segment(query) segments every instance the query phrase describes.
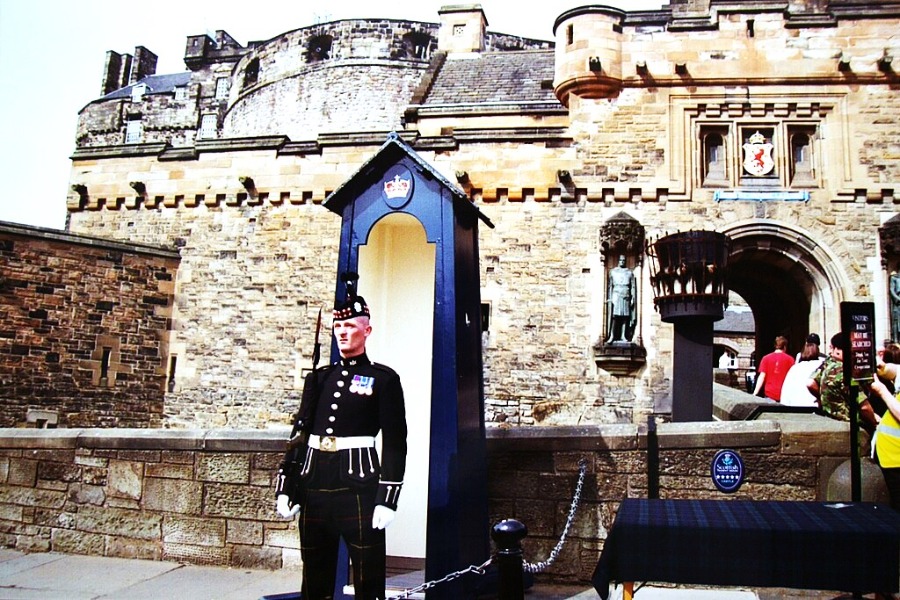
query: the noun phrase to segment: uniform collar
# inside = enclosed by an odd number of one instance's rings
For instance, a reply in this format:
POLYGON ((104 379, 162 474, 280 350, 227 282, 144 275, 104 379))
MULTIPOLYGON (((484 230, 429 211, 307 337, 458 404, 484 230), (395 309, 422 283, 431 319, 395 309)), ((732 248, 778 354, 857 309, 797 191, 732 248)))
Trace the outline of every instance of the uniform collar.
POLYGON ((342 366, 348 366, 367 365, 372 363, 365 352, 361 354, 353 357, 339 359, 342 366))

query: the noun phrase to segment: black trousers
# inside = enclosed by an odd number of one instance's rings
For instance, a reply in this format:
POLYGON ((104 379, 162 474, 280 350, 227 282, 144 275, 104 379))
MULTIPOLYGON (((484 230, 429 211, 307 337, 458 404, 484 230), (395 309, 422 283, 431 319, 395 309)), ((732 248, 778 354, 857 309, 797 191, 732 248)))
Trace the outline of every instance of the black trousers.
POLYGON ((378 482, 359 489, 350 488, 339 480, 338 473, 340 466, 339 453, 315 452, 312 476, 306 486, 305 499, 299 520, 299 525, 303 571, 302 591, 304 600, 328 600, 333 599, 340 538, 346 543, 352 565, 355 599, 376 600, 385 598, 385 531, 371 527, 378 482))

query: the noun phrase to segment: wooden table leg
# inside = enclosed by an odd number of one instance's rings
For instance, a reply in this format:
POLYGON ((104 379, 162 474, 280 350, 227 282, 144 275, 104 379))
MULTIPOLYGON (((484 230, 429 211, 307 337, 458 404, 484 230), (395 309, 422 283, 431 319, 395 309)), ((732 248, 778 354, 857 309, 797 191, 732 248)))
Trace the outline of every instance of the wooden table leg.
POLYGON ((623 600, 633 600, 634 594, 634 582, 628 581, 630 582, 623 582, 623 600))

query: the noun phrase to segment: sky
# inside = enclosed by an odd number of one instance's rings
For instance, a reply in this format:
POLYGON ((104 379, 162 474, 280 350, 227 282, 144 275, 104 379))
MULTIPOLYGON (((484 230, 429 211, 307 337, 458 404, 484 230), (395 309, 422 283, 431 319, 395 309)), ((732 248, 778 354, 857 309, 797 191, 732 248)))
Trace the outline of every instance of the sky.
MULTIPOLYGON (((143 46, 158 55, 157 74, 186 72, 183 60, 186 37, 224 29, 240 44, 267 39, 291 30, 333 20, 355 18, 395 18, 438 23, 440 6, 470 3, 459 0, 396 0, 380 3, 369 0, 332 0, 318 6, 306 1, 264 0, 237 2, 233 0, 157 0, 137 4, 113 0, 0 0, 0 178, 5 183, 0 191, 0 221, 59 229, 65 228, 65 208, 78 113, 89 102, 99 97, 106 51, 133 54, 135 46, 143 46)), ((490 31, 552 41, 554 19, 567 10, 596 3, 574 0, 527 3, 517 0, 481 0, 490 31)), ((660 8, 661 0, 608 0, 599 4, 631 11, 660 8)))

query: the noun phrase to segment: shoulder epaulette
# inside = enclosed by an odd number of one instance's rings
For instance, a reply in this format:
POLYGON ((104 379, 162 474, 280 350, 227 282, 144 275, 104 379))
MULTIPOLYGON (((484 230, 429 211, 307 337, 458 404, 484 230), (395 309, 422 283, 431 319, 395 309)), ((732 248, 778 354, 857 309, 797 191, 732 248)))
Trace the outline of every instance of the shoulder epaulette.
POLYGON ((390 367, 381 363, 371 362, 371 367, 384 372, 391 374, 395 374, 395 370, 390 367))

